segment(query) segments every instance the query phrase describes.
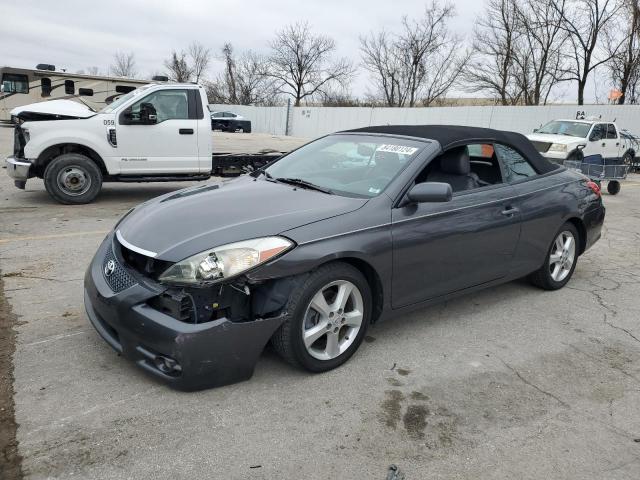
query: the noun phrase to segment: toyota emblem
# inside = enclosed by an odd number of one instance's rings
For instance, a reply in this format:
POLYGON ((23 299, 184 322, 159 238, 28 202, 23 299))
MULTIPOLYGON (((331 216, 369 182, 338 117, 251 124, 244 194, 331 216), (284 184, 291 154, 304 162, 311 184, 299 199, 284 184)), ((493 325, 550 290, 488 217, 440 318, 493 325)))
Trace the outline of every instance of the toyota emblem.
POLYGON ((109 260, 105 265, 104 269, 104 273, 106 277, 107 277, 111 276, 114 272, 116 267, 114 260, 109 260))

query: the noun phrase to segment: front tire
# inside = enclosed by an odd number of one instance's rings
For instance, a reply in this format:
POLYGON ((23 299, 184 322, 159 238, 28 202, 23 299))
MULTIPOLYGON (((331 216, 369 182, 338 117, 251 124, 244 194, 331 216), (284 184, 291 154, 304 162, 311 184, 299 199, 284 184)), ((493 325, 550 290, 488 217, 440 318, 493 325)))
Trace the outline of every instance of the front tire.
POLYGON ((92 202, 100 191, 102 183, 102 173, 96 164, 89 158, 84 155, 75 153, 69 153, 58 156, 48 164, 43 175, 45 187, 51 197, 62 204, 84 204, 92 202))
POLYGON ((579 233, 576 228, 572 223, 568 222, 563 225, 555 236, 548 250, 545 262, 539 270, 530 275, 530 281, 535 285, 546 290, 556 290, 565 286, 571 278, 575 269, 578 260, 580 240, 579 233))
POLYGON ((360 271, 347 263, 337 262, 322 266, 311 274, 307 279, 292 292, 287 306, 288 318, 270 340, 274 348, 287 362, 313 372, 324 372, 335 368, 346 362, 355 352, 361 344, 370 321, 372 300, 369 285, 360 271))

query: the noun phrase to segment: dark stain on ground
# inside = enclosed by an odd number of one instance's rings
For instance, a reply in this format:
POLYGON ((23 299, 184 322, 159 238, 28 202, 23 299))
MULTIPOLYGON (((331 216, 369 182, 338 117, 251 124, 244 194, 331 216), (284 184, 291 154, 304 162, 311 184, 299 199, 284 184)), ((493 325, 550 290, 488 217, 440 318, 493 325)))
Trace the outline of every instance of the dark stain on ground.
POLYGON ((8 278, 15 277, 19 277, 23 276, 23 272, 8 272, 10 273, 3 274, 2 277, 8 278))
POLYGON ((4 295, 4 283, 0 274, 0 405, 3 405, 0 409, 0 478, 7 480, 19 479, 23 477, 21 465, 22 459, 18 451, 18 443, 16 437, 17 425, 15 419, 14 393, 13 384, 14 380, 12 360, 15 347, 15 333, 14 328, 16 321, 16 316, 12 313, 11 308, 4 295))
POLYGON ((412 371, 408 369, 398 368, 397 370, 398 374, 403 375, 401 376, 406 376, 410 374, 411 372, 412 371))
POLYGON ((376 341, 376 338, 368 335, 364 337, 364 341, 368 343, 372 343, 376 341))
POLYGON ((417 391, 413 391, 410 395, 411 399, 416 400, 423 401, 427 401, 429 400, 429 396, 424 394, 421 392, 417 391))
POLYGON ((398 387, 404 385, 397 379, 392 377, 388 377, 387 380, 388 383, 392 386, 398 387))
POLYGON ((424 431, 427 425, 426 419, 429 414, 428 409, 423 405, 409 405, 403 417, 403 424, 409 436, 414 439, 419 439, 424 438, 425 434, 424 431))
POLYGON ((404 399, 404 395, 398 390, 389 390, 385 392, 386 397, 381 406, 383 413, 382 419, 387 427, 393 428, 395 429, 401 418, 401 406, 400 402, 404 399))

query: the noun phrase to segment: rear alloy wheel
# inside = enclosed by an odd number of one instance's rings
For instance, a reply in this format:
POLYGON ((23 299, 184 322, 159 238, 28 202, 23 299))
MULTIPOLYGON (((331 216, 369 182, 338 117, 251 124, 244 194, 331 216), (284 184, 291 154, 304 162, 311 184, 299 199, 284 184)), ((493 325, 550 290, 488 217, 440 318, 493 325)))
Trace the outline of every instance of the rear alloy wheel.
POLYGON ((562 227, 549 248, 546 261, 542 267, 529 277, 533 284, 547 290, 555 290, 563 287, 570 279, 574 271, 577 262, 579 249, 579 235, 575 226, 571 223, 567 222, 562 227))
POLYGON ((371 295, 367 281, 359 271, 350 265, 342 263, 333 263, 321 267, 310 275, 308 279, 291 293, 287 309, 290 313, 286 321, 274 335, 272 343, 276 351, 288 362, 314 372, 323 372, 337 367, 347 361, 360 345, 363 339, 370 320, 371 304, 371 295))

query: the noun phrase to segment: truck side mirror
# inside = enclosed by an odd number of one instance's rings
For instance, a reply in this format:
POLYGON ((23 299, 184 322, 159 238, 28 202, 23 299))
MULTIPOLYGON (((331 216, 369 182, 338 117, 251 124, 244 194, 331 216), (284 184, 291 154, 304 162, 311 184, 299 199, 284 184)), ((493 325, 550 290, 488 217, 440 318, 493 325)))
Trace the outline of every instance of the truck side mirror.
POLYGON ((152 103, 144 102, 140 104, 140 123, 147 124, 155 124, 157 121, 157 113, 155 108, 152 103))
POLYGON ((598 132, 592 132, 589 138, 589 141, 597 141, 602 140, 602 135, 598 132))

